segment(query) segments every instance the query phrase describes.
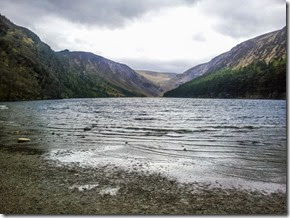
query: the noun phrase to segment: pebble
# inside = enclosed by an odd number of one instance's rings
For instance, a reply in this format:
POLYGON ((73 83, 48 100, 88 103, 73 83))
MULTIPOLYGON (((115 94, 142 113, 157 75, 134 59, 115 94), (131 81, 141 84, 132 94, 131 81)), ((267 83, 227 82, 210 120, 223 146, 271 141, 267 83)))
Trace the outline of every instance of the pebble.
POLYGON ((32 141, 28 138, 18 138, 17 142, 18 140, 18 143, 20 143, 32 141))
POLYGON ((84 131, 90 131, 92 129, 90 127, 86 127, 85 126, 84 131))

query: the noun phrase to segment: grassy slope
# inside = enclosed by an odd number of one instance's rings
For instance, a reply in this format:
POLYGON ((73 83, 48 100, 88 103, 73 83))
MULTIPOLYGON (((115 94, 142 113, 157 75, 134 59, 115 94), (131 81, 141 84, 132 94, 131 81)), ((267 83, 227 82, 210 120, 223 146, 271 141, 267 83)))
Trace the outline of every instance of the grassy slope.
POLYGON ((170 80, 174 78, 177 74, 175 73, 166 73, 150 71, 142 70, 136 70, 136 72, 153 83, 155 85, 159 87, 161 94, 162 94, 166 91, 171 89, 170 83, 168 83, 170 80))
POLYGON ((136 70, 137 74, 138 73, 155 84, 158 85, 162 84, 165 81, 167 81, 171 79, 177 75, 174 73, 163 73, 148 71, 140 70, 136 70))

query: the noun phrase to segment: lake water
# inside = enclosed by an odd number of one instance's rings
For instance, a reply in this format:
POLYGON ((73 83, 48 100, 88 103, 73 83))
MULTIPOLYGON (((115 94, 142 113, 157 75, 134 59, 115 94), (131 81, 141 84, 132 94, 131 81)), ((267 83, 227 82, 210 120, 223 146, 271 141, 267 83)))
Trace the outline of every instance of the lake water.
POLYGON ((202 99, 148 98, 104 98, 100 99, 76 99, 21 102, 0 102, 0 145, 6 148, 39 151, 45 158, 58 161, 65 164, 78 163, 85 167, 108 165, 117 166, 132 171, 138 171, 146 173, 157 172, 176 179, 181 182, 207 182, 225 187, 253 188, 268 191, 280 189, 285 191, 286 185, 287 161, 286 134, 286 101, 270 100, 240 100, 202 99), (16 143, 19 137, 29 137, 32 142, 21 144, 16 143))

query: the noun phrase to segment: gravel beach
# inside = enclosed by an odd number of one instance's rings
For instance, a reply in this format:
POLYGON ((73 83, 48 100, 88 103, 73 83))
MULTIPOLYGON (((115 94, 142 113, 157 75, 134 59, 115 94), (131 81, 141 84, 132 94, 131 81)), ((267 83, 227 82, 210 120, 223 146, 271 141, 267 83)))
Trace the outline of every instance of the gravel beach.
POLYGON ((154 174, 127 172, 115 166, 107 166, 95 168, 83 168, 76 165, 64 166, 52 161, 45 160, 40 151, 29 149, 17 149, 17 147, 9 147, 1 146, 0 153, 1 174, 0 187, 0 213, 5 214, 283 214, 287 214, 286 193, 280 192, 268 194, 263 192, 232 189, 214 188, 207 184, 200 183, 182 184, 158 174, 154 174))

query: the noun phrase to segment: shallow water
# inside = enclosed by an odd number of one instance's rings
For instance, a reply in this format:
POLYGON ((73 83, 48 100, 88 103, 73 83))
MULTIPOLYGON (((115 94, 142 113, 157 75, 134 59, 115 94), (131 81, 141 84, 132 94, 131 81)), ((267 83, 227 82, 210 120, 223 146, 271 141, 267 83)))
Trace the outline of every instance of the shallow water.
POLYGON ((100 99, 78 99, 20 102, 0 102, 0 144, 7 149, 41 151, 46 158, 69 164, 77 162, 84 166, 91 166, 112 164, 132 171, 153 172, 158 172, 177 179, 182 182, 202 181, 227 187, 232 186, 236 187, 260 189, 268 191, 279 189, 285 189, 287 168, 286 143, 286 101, 268 100, 240 100, 200 99, 147 98, 104 98, 100 99), (18 137, 27 137, 33 139, 29 143, 17 144, 18 137))

